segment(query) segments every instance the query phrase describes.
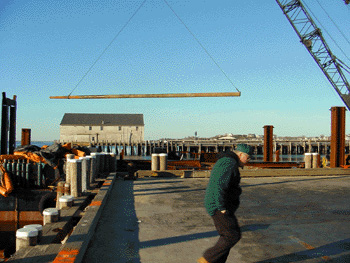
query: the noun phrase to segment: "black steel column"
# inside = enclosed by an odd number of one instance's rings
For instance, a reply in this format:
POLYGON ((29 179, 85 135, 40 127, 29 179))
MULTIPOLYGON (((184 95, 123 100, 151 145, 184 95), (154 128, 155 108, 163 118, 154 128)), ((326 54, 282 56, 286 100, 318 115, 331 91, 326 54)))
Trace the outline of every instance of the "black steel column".
POLYGON ((264 158, 264 162, 273 162, 273 126, 270 125, 266 125, 262 128, 264 128, 264 153, 263 151, 264 158))
POLYGON ((346 111, 345 107, 332 107, 331 110, 331 139, 330 162, 330 166, 331 168, 340 167, 340 166, 345 164, 345 111, 346 111))
POLYGON ((10 110, 10 119, 9 136, 9 154, 13 154, 16 147, 16 96, 14 96, 12 101, 8 99, 10 110))
POLYGON ((9 154, 7 153, 13 154, 14 148, 15 150, 16 128, 16 96, 13 97, 13 100, 6 98, 6 94, 4 91, 2 94, 2 109, 1 132, 1 143, 0 150, 1 154, 9 154), (7 149, 7 148, 9 148, 9 153, 7 149), (9 113, 9 109, 10 107, 10 111, 9 113), (10 112, 10 116, 9 118, 9 114, 10 112))
POLYGON ((7 154, 8 138, 8 111, 7 100, 5 92, 3 92, 2 95, 2 110, 1 129, 1 147, 0 152, 1 150, 1 155, 6 154, 7 154))

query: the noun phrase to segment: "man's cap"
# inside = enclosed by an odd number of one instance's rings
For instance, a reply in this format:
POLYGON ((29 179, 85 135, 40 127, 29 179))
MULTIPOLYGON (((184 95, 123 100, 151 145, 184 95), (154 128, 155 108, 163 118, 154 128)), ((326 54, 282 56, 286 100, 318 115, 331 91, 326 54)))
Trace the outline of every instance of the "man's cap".
POLYGON ((238 151, 245 153, 249 155, 251 155, 253 151, 253 149, 250 145, 244 144, 239 144, 237 145, 235 150, 238 151))

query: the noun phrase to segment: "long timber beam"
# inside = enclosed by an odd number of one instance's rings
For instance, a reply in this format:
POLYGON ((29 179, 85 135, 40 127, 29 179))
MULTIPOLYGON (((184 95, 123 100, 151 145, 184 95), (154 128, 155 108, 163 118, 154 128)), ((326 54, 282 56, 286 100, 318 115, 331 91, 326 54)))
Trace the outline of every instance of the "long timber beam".
POLYGON ((107 95, 79 95, 57 96, 50 96, 50 99, 111 99, 134 98, 176 98, 199 97, 237 97, 241 96, 241 92, 215 92, 211 93, 179 93, 157 94, 129 94, 107 95))

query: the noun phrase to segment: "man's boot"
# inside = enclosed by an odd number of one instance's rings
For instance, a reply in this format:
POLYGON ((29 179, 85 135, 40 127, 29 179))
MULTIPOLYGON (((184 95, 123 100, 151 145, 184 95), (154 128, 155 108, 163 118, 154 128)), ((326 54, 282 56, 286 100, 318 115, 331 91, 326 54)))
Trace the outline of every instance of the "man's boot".
POLYGON ((198 259, 197 262, 198 263, 211 263, 209 262, 203 257, 202 257, 198 259))

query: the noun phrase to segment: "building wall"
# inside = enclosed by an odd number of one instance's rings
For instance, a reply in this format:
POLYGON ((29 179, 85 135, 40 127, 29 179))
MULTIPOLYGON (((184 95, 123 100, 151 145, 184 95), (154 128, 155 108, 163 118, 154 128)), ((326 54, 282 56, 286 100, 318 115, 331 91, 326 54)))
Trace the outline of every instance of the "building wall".
POLYGON ((70 142, 89 143, 139 143, 144 141, 144 126, 72 126, 60 125, 60 142, 64 143, 70 142))

